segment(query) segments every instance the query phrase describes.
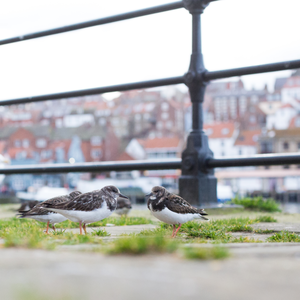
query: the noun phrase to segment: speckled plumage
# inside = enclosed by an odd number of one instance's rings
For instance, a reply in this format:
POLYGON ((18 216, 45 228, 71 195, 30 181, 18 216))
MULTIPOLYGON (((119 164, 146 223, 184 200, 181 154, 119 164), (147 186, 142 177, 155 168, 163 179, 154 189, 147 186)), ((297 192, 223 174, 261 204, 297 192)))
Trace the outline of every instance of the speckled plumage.
POLYGON ((46 233, 48 233, 48 228, 49 224, 53 224, 53 228, 55 231, 54 223, 58 223, 63 221, 67 219, 55 212, 52 212, 44 208, 45 205, 55 205, 63 203, 75 198, 76 197, 82 193, 78 191, 74 191, 68 195, 65 195, 52 198, 45 201, 37 204, 30 210, 19 214, 20 219, 21 218, 30 218, 43 222, 47 222, 47 228, 46 233))
POLYGON ((120 215, 127 215, 128 213, 131 209, 132 208, 130 199, 127 199, 119 197, 117 200, 117 207, 115 212, 120 215))
POLYGON ((152 188, 152 192, 147 196, 147 206, 153 216, 166 223, 173 225, 173 232, 172 237, 175 237, 182 224, 191 220, 196 219, 209 220, 203 216, 208 214, 202 209, 196 208, 191 205, 185 200, 179 196, 168 192, 164 187, 157 186, 152 188), (179 224, 178 228, 175 233, 175 224, 179 224))
POLYGON ((122 195, 116 187, 112 186, 107 186, 101 189, 82 194, 69 201, 63 203, 55 204, 48 204, 43 205, 44 208, 51 211, 57 212, 61 214, 67 218, 75 222, 79 222, 80 228, 80 233, 82 233, 81 224, 83 224, 83 228, 86 233, 85 225, 91 223, 102 220, 110 215, 116 209, 117 205, 117 198, 120 197, 127 198, 126 196, 122 195))

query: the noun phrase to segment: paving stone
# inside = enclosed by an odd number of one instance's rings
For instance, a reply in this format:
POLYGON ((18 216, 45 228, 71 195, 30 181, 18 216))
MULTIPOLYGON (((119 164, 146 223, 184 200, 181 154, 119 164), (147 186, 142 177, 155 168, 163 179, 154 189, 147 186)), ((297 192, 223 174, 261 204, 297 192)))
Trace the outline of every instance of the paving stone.
POLYGON ((258 229, 267 230, 265 229, 272 230, 278 232, 286 230, 291 232, 300 233, 300 223, 279 223, 275 222, 273 223, 260 223, 252 224, 251 226, 256 229, 258 229))

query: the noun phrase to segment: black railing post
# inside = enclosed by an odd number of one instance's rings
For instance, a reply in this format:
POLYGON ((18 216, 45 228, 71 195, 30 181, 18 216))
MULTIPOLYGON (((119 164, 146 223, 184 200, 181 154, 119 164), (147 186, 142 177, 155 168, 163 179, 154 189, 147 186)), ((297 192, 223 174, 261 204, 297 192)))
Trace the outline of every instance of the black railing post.
POLYGON ((201 14, 210 1, 208 0, 183 0, 184 7, 189 11, 192 16, 192 54, 189 69, 185 76, 185 84, 188 86, 192 104, 192 130, 189 135, 187 141, 187 147, 182 154, 182 175, 179 180, 179 191, 181 196, 192 204, 198 206, 205 204, 217 202, 216 188, 217 184, 213 169, 206 168, 206 160, 212 158, 213 154, 208 145, 208 139, 203 130, 203 110, 202 106, 204 99, 204 95, 207 82, 204 81, 203 76, 205 70, 201 48, 201 14))

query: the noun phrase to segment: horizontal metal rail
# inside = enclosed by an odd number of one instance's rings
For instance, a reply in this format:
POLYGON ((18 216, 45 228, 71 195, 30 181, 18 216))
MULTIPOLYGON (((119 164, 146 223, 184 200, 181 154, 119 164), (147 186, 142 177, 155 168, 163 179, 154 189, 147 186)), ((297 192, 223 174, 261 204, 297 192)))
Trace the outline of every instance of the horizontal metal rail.
MULTIPOLYGON (((83 96, 100 94, 109 92, 124 91, 130 90, 164 86, 168 85, 181 84, 185 83, 185 79, 183 75, 175 77, 152 80, 108 86, 89 89, 73 91, 51 94, 43 95, 21 98, 5 100, 0 100, 0 106, 9 105, 22 104, 31 102, 35 102, 60 99, 67 98, 83 96)), ((300 68, 300 60, 296 60, 294 61, 289 61, 269 64, 250 67, 246 67, 242 68, 210 72, 208 71, 204 73, 203 78, 208 81, 218 79, 235 76, 247 75, 259 73, 278 71, 283 70, 300 68)))
POLYGON ((162 79, 152 80, 139 82, 116 85, 89 89, 58 93, 52 94, 35 96, 15 99, 4 100, 0 100, 0 106, 9 105, 22 104, 32 102, 36 102, 50 100, 54 100, 66 98, 76 97, 83 96, 100 94, 109 92, 122 91, 137 89, 149 88, 156 87, 171 85, 184 83, 184 79, 183 75, 178 77, 166 78, 162 79))
POLYGON ((181 169, 181 159, 177 158, 179 159, 153 160, 123 161, 118 161, 96 162, 71 164, 67 163, 59 164, 49 164, 27 165, 17 165, 9 166, 4 168, 0 168, 0 174, 30 174, 53 173, 58 173, 81 172, 96 172, 119 171, 146 170, 154 170, 177 169, 181 169))
POLYGON ((215 71, 210 72, 208 71, 204 73, 203 77, 206 81, 219 79, 237 76, 256 74, 270 72, 294 69, 300 68, 300 60, 296 60, 292 61, 288 61, 268 64, 245 67, 225 70, 215 71))
MULTIPOLYGON (((95 162, 71 164, 67 163, 59 164, 49 164, 27 165, 18 165, 8 166, 4 168, 0 168, 0 174, 30 174, 53 173, 85 172, 96 172, 119 171, 148 170, 182 169, 182 162, 180 158, 173 158, 175 159, 156 160, 119 161, 95 162)), ((206 168, 212 168, 237 167, 248 166, 262 166, 281 165, 300 164, 300 154, 296 153, 290 154, 267 154, 257 155, 250 157, 217 158, 211 158, 206 161, 206 168)))
POLYGON ((293 153, 289 154, 283 153, 285 154, 265 154, 257 155, 250 157, 244 157, 222 158, 214 158, 206 160, 206 168, 218 168, 231 167, 254 166, 264 166, 279 165, 283 165, 300 164, 300 153, 293 153))
POLYGON ((23 35, 21 36, 5 39, 0 41, 0 45, 2 45, 38 38, 56 34, 64 33, 67 32, 86 28, 116 22, 144 16, 168 11, 183 8, 183 1, 178 1, 180 2, 176 2, 158 6, 139 10, 112 16, 102 18, 85 22, 70 25, 52 29, 23 35))

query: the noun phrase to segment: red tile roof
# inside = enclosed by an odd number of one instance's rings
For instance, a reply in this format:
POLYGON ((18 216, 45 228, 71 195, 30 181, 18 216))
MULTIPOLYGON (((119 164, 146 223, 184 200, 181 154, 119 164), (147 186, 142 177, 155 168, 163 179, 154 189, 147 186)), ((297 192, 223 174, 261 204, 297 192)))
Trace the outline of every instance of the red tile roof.
POLYGON ((258 138, 261 133, 261 132, 260 128, 259 130, 253 130, 241 131, 237 139, 236 140, 235 145, 240 146, 256 146, 257 144, 258 138))
POLYGON ((176 148, 178 147, 180 143, 180 139, 177 137, 168 138, 170 137, 164 137, 166 138, 157 138, 142 140, 138 140, 138 141, 145 149, 164 148, 176 148))
POLYGON ((232 137, 233 134, 235 129, 235 124, 232 122, 223 122, 221 123, 205 124, 204 127, 204 129, 209 138, 228 138, 232 137))
POLYGON ((115 160, 117 161, 121 161, 134 160, 134 158, 127 153, 125 152, 121 153, 120 156, 115 160))
POLYGON ((0 141, 0 154, 3 154, 4 151, 7 143, 6 141, 0 141))

